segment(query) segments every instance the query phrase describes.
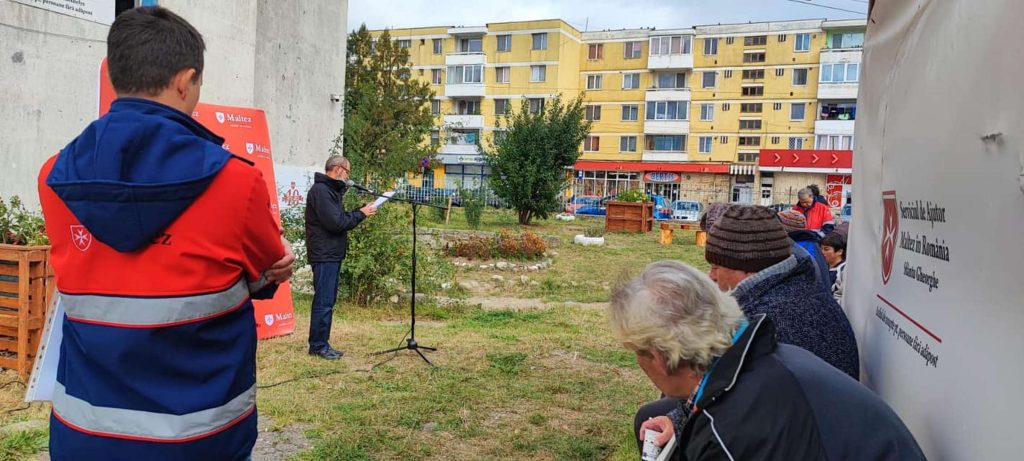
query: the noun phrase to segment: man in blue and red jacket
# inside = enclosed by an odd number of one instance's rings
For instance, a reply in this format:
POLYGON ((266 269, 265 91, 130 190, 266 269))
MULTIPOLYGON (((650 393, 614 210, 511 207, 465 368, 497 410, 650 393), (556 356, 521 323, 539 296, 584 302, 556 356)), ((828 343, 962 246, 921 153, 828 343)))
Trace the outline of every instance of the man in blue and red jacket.
POLYGON ((199 100, 205 45, 201 35, 184 20, 166 9, 157 7, 128 10, 116 19, 108 34, 109 75, 118 96, 107 115, 94 122, 42 167, 39 189, 59 295, 66 312, 50 425, 50 456, 56 460, 246 460, 256 440, 255 327, 252 299, 271 296, 277 284, 290 276, 293 257, 271 214, 268 187, 258 169, 222 149, 223 140, 189 117, 199 100))

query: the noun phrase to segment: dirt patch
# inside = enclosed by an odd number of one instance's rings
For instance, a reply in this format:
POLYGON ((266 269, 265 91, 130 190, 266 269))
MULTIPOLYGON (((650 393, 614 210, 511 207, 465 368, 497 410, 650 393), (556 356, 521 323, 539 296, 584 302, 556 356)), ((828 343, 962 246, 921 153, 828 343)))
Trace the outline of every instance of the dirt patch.
POLYGON ((271 420, 267 416, 259 415, 258 426, 259 435, 252 454, 253 461, 272 461, 285 460, 312 448, 312 444, 306 437, 304 432, 313 426, 305 423, 297 423, 281 428, 274 427, 271 420))
POLYGON ((519 298, 507 297, 482 297, 478 296, 469 298, 465 302, 471 305, 479 304, 483 310, 530 310, 545 309, 549 306, 540 299, 519 298))

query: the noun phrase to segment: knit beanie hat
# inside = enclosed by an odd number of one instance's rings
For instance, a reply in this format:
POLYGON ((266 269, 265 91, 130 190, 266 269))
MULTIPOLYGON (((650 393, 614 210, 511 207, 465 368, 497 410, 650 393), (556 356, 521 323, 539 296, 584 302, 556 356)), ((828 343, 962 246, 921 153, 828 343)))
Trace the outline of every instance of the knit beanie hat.
POLYGON ((705 251, 705 258, 709 263, 732 269, 755 273, 783 261, 791 255, 790 242, 788 235, 774 211, 767 207, 746 205, 732 205, 716 221, 709 231, 705 251))
POLYGON ((804 214, 796 210, 788 209, 778 213, 778 218, 787 232, 797 231, 806 229, 806 218, 804 214))
POLYGON ((716 202, 708 205, 706 210, 700 219, 700 229, 706 232, 712 228, 716 220, 733 204, 722 202, 716 202))

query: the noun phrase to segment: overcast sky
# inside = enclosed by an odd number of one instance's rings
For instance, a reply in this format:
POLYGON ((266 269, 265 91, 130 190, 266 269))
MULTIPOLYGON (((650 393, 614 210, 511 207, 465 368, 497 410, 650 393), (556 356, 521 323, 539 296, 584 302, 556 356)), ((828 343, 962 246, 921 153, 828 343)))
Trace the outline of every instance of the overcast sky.
POLYGON ((620 0, 465 0, 459 1, 437 0, 349 0, 348 29, 353 30, 365 22, 370 29, 430 26, 470 26, 496 22, 557 18, 565 20, 580 30, 626 29, 644 27, 666 29, 707 24, 817 18, 840 19, 865 18, 869 0, 800 0, 811 4, 801 4, 793 0, 634 0, 627 2, 620 0), (825 6, 862 12, 859 14, 826 8, 825 6))

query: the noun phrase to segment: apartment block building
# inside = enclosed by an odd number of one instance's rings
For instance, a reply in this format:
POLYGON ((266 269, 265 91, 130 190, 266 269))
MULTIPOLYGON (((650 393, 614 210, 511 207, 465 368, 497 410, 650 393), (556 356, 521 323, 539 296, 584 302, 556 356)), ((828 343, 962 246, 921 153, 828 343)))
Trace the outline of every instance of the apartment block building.
POLYGON ((840 185, 836 206, 842 206, 849 188, 857 88, 865 22, 812 20, 697 26, 669 30, 643 29, 581 32, 561 20, 491 23, 481 27, 438 27, 390 30, 391 38, 410 51, 414 75, 431 82, 437 98, 430 103, 439 123, 431 142, 438 143, 442 166, 409 183, 424 188, 478 187, 490 174, 476 146, 494 139, 498 117, 523 104, 531 111, 543 110, 545 102, 559 94, 569 99, 584 91, 587 118, 593 121, 591 132, 581 147, 582 156, 570 173, 573 183, 567 194, 605 196, 629 189, 640 189, 672 199, 770 204, 791 201, 797 189, 813 182, 835 193, 832 183, 840 185))

